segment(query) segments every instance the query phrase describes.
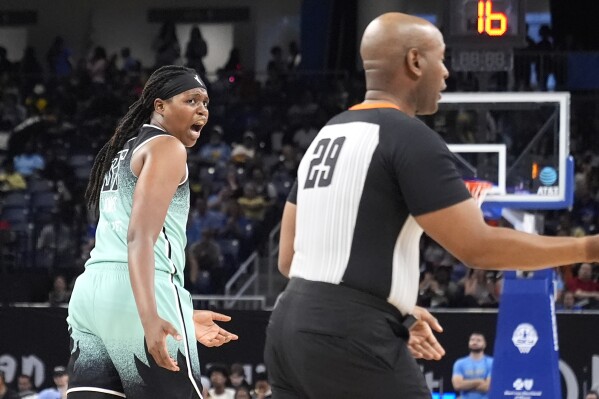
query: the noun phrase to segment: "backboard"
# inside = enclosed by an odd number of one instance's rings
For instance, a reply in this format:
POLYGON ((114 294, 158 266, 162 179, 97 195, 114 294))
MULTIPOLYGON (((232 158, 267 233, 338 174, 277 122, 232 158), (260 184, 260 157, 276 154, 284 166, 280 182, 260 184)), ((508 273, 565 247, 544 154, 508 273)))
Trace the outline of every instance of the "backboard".
POLYGON ((569 117, 570 93, 449 93, 443 95, 437 114, 422 119, 442 136, 456 156, 456 164, 465 179, 484 179, 492 182, 494 186, 486 197, 485 206, 521 209, 559 209, 571 207, 573 200, 573 183, 574 165, 569 153, 569 117))

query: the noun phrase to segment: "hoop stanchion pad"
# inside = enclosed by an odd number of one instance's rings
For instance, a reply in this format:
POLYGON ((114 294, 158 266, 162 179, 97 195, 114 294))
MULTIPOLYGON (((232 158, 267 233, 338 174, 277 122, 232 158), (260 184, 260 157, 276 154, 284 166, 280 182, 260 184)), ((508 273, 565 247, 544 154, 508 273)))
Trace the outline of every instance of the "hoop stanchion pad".
POLYGON ((562 394, 560 385, 559 364, 559 352, 553 290, 553 269, 549 269, 523 275, 513 272, 506 272, 503 291, 499 308, 494 353, 494 358, 489 395, 490 399, 508 398, 512 399, 561 398, 562 394))

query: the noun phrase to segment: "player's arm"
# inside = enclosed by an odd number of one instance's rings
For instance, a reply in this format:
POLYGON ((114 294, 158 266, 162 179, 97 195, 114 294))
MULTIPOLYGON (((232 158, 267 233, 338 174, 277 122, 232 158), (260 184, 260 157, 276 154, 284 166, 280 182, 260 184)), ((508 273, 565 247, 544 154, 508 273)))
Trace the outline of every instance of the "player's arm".
POLYGON ((460 391, 479 390, 479 386, 481 385, 482 379, 467 379, 469 380, 464 379, 462 375, 458 374, 454 374, 452 377, 452 385, 456 391, 460 391))
POLYGON ((547 237, 528 234, 511 229, 487 226, 480 210, 467 191, 456 167, 454 157, 438 135, 416 120, 405 122, 407 131, 411 132, 410 145, 406 146, 402 141, 400 132, 395 135, 398 139, 389 144, 389 164, 393 166, 405 200, 411 213, 427 234, 463 262, 478 268, 495 270, 506 269, 532 270, 587 261, 599 261, 599 236, 578 238, 568 237, 547 237))
POLYGON ((477 389, 479 391, 484 392, 488 392, 490 388, 491 378, 490 376, 483 380, 482 380, 477 389))
POLYGON ((507 228, 491 227, 485 223, 481 212, 473 199, 469 199, 445 208, 417 216, 416 220, 428 235, 458 258, 467 264, 478 268, 496 270, 507 269, 534 270, 581 262, 591 262, 599 260, 599 238, 595 236, 578 238, 568 237, 551 237, 529 234, 507 228))
POLYGON ((285 276, 288 277, 294 253, 295 226, 296 222, 296 205, 290 202, 286 202, 283 213, 281 224, 279 247, 278 268, 281 273, 285 276))
POLYGON ((177 338, 179 334, 172 325, 159 317, 155 298, 154 281, 155 267, 154 246, 163 227, 169 205, 179 184, 186 174, 186 149, 176 138, 164 136, 155 138, 141 147, 132 158, 131 164, 132 170, 138 177, 133 197, 133 202, 127 237, 128 243, 128 261, 131 283, 138 311, 144 330, 149 351, 159 365, 174 371, 178 370, 176 363, 170 358, 166 349, 166 335, 170 334, 177 338))

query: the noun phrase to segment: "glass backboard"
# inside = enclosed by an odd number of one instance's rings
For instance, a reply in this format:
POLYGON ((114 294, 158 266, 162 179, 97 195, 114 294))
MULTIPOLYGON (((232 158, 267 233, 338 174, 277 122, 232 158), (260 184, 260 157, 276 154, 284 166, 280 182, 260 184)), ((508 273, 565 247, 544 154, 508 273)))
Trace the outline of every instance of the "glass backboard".
POLYGON ((573 199, 573 162, 569 152, 569 117, 570 93, 444 93, 437 113, 422 119, 442 136, 456 156, 456 164, 465 179, 481 179, 491 181, 495 187, 487 196, 485 204, 518 209, 558 209, 571 207, 573 199))

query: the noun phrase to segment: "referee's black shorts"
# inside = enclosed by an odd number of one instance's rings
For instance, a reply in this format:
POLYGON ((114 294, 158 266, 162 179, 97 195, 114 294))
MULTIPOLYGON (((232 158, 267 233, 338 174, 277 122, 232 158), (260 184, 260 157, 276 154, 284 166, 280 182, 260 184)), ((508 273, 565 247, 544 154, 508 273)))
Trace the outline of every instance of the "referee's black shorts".
POLYGON ((387 302, 368 294, 343 286, 292 278, 273 311, 268 327, 265 351, 265 360, 272 386, 274 399, 306 398, 315 399, 430 399, 431 394, 427 387, 422 372, 406 346, 408 331, 401 323, 402 317, 399 311, 387 302))

